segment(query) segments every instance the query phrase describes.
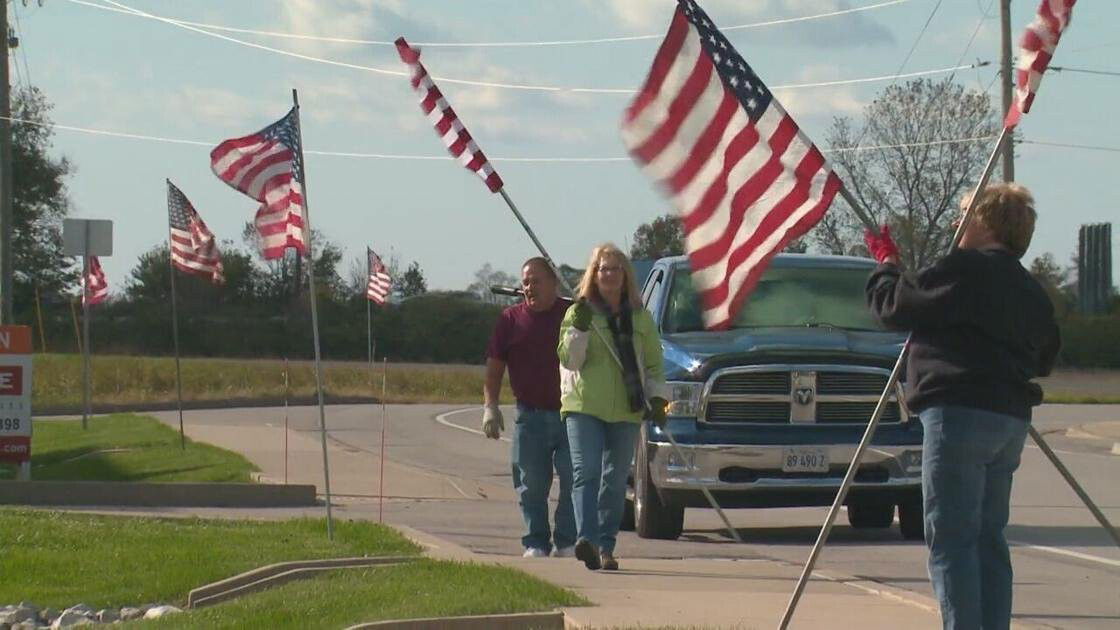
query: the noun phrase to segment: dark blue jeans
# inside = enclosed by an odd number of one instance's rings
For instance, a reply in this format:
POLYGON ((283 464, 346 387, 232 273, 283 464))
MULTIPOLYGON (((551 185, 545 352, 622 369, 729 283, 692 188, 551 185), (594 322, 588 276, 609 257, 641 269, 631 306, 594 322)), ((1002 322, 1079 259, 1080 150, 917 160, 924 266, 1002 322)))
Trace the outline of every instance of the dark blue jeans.
POLYGON ((624 509, 627 478, 641 426, 634 422, 607 422, 590 415, 574 413, 567 415, 566 425, 571 448, 572 462, 575 470, 573 496, 579 538, 588 540, 604 551, 613 553, 624 509))
POLYGON ((575 522, 573 514, 572 495, 573 474, 567 434, 558 411, 532 409, 519 404, 513 432, 511 460, 512 464, 512 481, 519 498, 519 502, 526 528, 522 541, 524 547, 551 551, 552 547, 565 548, 575 545, 575 522), (554 468, 559 481, 559 495, 554 517, 556 526, 550 530, 548 514, 548 497, 552 486, 554 468))
POLYGON ((929 551, 928 571, 940 604, 943 626, 947 630, 1004 630, 1010 627, 1013 576, 1008 545, 1003 533, 1008 520, 1013 471, 1019 466, 1028 424, 1021 418, 965 407, 944 406, 926 409, 920 415, 924 428, 923 461, 923 486, 926 540, 929 551))

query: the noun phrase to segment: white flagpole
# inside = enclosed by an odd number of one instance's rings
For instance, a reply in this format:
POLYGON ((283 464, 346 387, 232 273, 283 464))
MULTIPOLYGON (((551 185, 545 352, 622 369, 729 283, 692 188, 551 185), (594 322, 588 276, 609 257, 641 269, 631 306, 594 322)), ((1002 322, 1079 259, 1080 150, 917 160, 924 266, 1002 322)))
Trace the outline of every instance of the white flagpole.
POLYGON ((300 183, 303 200, 304 220, 307 239, 307 274, 309 278, 310 304, 312 320, 316 387, 320 421, 319 425, 320 431, 323 466, 327 521, 328 538, 333 541, 333 526, 327 441, 320 345, 317 309, 317 300, 311 226, 309 216, 308 192, 306 182, 306 165, 303 158, 302 134, 297 91, 293 88, 292 93, 299 136, 300 183))

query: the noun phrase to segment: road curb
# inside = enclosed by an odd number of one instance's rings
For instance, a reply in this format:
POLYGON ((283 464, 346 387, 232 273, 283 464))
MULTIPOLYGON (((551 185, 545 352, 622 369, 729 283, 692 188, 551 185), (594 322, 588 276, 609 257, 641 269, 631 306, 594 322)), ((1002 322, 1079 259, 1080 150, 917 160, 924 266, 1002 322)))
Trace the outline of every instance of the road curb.
POLYGON ((1079 427, 1074 427, 1065 429, 1065 436, 1070 438, 1087 440, 1112 441, 1112 446, 1108 452, 1113 455, 1120 455, 1120 442, 1116 442, 1113 437, 1097 434, 1079 427))
POLYGON ((6 481, 0 481, 0 505, 55 506, 206 507, 252 508, 271 507, 305 507, 318 505, 315 485, 235 483, 167 483, 88 481, 6 481))

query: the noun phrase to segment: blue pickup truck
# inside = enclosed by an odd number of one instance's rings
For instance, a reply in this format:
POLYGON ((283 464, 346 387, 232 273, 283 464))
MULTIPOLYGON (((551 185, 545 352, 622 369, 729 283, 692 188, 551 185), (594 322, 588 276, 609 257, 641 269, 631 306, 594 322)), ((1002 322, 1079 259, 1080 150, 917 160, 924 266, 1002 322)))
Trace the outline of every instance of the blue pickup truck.
MULTIPOLYGON (((709 507, 700 489, 706 487, 724 508, 830 506, 906 336, 882 330, 867 311, 863 288, 874 263, 863 258, 785 254, 775 257, 729 331, 705 332, 686 257, 663 258, 653 263, 642 292, 644 303, 659 327, 671 396, 668 427, 682 448, 684 459, 671 449, 665 435, 651 422, 644 422, 635 459, 627 511, 639 536, 673 540, 682 533, 685 509, 709 507)), ((847 514, 851 526, 887 528, 893 524, 896 507, 902 537, 919 540, 924 535, 920 480, 922 432, 919 420, 904 406, 902 384, 895 391, 847 498, 847 514)))

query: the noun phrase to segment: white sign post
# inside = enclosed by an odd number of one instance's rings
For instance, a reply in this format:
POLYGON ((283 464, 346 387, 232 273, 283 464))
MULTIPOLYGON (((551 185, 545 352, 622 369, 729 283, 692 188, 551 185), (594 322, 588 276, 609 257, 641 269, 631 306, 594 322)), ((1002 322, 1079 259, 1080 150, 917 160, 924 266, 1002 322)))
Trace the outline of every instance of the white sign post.
POLYGON ((82 286, 83 290, 83 410, 82 423, 83 429, 87 428, 91 399, 90 375, 89 304, 89 293, 88 282, 90 266, 89 256, 112 256, 112 220, 64 219, 63 234, 64 255, 83 256, 82 286))
POLYGON ((25 481, 30 479, 31 435, 31 395, 32 383, 31 330, 29 326, 0 326, 0 461, 14 462, 19 466, 17 478, 25 481))

